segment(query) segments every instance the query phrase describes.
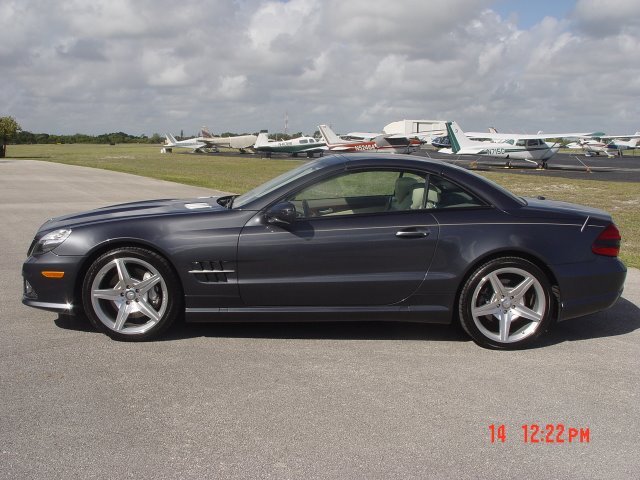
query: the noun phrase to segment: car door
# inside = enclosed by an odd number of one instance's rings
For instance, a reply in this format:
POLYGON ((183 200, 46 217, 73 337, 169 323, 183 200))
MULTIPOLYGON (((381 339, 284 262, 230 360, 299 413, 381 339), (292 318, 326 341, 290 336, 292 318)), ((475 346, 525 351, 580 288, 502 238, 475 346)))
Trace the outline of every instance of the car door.
POLYGON ((258 213, 241 231, 238 247, 238 277, 240 294, 246 306, 340 306, 387 305, 399 302, 411 295, 424 280, 438 240, 438 227, 434 218, 425 208, 426 199, 424 195, 425 177, 414 173, 398 170, 370 170, 349 172, 324 180, 282 199, 296 205, 298 218, 289 225, 275 225, 265 222, 265 212, 258 213))

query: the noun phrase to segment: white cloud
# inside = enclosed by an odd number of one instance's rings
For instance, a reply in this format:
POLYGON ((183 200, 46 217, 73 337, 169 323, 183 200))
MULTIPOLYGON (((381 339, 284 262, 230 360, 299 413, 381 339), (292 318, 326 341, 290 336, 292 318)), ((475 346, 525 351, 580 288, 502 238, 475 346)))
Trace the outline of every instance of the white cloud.
POLYGON ((220 85, 217 91, 217 95, 224 99, 240 99, 246 91, 248 82, 247 77, 243 75, 239 75, 235 76, 224 76, 220 78, 220 85))
POLYGON ((589 35, 600 37, 614 35, 626 32, 632 33, 631 30, 635 30, 636 35, 640 24, 639 6, 637 0, 578 0, 572 16, 581 30, 589 35))
POLYGON ((282 130, 284 112, 289 112, 289 130, 313 132, 319 123, 331 123, 337 130, 380 130, 386 123, 403 118, 455 118, 463 127, 476 130, 492 125, 505 130, 604 130, 616 133, 639 130, 640 64, 636 61, 640 45, 640 24, 635 0, 579 0, 568 18, 549 11, 544 19, 527 29, 518 28, 513 18, 502 18, 492 7, 497 0, 397 0, 292 0, 288 1, 222 0, 209 2, 154 0, 96 0, 89 3, 78 0, 4 0, 0 5, 0 65, 3 77, 0 115, 14 115, 26 130, 67 133, 123 130, 138 133, 195 131, 203 124, 220 131, 282 130))

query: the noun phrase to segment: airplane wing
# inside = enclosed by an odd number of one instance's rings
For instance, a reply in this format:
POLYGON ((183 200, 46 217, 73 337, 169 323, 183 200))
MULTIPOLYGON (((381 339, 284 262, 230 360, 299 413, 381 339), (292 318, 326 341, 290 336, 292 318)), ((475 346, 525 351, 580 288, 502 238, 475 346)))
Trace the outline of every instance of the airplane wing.
POLYGON ((319 152, 328 150, 328 147, 325 145, 321 145, 319 146, 309 147, 309 148, 301 150, 298 152, 304 153, 315 152, 319 152))
POLYGON ((410 140, 405 135, 389 134, 387 135, 381 135, 374 138, 373 140, 379 147, 386 144, 393 146, 407 146, 410 144, 410 140))
POLYGON ((350 151, 354 150, 354 147, 352 146, 332 146, 334 147, 330 147, 329 150, 334 151, 350 151))
POLYGON ((615 135, 601 136, 598 138, 605 139, 613 139, 630 138, 628 139, 636 138, 640 138, 640 134, 637 133, 633 135, 615 135))
POLYGON ((389 134, 385 135, 385 138, 398 139, 404 139, 417 138, 417 133, 415 136, 411 136, 400 134, 389 134))
POLYGON ((466 136, 472 139, 486 139, 498 141, 500 140, 519 139, 525 140, 530 139, 539 139, 543 140, 551 138, 582 138, 591 137, 593 134, 589 132, 583 132, 577 133, 573 132, 569 133, 564 132, 560 133, 548 133, 526 134, 495 133, 491 132, 465 132, 466 136))
POLYGON ((351 132, 347 134, 342 136, 343 139, 353 140, 357 140, 370 141, 376 137, 382 135, 381 133, 361 132, 351 132))

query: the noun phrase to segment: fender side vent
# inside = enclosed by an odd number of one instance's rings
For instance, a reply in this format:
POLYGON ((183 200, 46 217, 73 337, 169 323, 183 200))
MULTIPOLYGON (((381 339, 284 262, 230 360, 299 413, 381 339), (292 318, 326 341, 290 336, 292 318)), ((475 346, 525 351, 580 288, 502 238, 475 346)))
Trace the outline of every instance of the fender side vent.
POLYGON ((194 275, 199 282, 208 283, 224 283, 228 282, 228 275, 235 273, 235 271, 226 267, 232 262, 214 261, 202 261, 200 262, 193 262, 192 267, 189 273, 194 275))

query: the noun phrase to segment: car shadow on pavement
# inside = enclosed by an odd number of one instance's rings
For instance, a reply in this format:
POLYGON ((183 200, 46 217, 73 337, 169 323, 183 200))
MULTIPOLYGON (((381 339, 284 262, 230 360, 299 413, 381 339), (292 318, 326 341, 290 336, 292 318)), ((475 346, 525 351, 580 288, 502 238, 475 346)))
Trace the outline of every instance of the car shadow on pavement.
POLYGON ((624 298, 620 298, 614 306, 607 310, 593 314, 560 322, 538 342, 535 346, 540 347, 566 342, 612 337, 628 334, 640 328, 640 308, 624 298))
POLYGON ((88 319, 84 314, 80 315, 73 315, 59 314, 54 322, 56 326, 63 329, 70 330, 85 332, 96 332, 88 319))
MULTIPOLYGON (((412 340, 466 342, 471 340, 459 326, 402 322, 376 322, 372 321, 350 322, 255 322, 239 323, 188 323, 180 322, 155 341, 172 341, 200 337, 246 338, 305 339, 358 340, 412 340)), ((640 328, 640 308, 622 297, 611 309, 594 314, 558 323, 531 348, 538 348, 566 342, 618 336, 630 333, 640 328)), ((82 316, 59 315, 55 322, 59 328, 86 332, 94 331, 88 320, 82 316)))
POLYGON ((469 339, 461 329, 445 325, 397 322, 377 322, 371 321, 349 322, 331 322, 273 322, 251 323, 214 323, 202 324, 186 323, 171 330, 163 339, 168 340, 175 340, 193 337, 258 338, 289 339, 367 340, 421 340, 444 341, 465 341, 469 339))
MULTIPOLYGON (((371 321, 351 322, 277 322, 187 323, 179 321, 156 341, 168 341, 202 337, 245 338, 317 339, 352 340, 356 339, 369 340, 427 340, 459 341, 469 340, 461 329, 447 325, 397 322, 375 322, 371 321)), ((55 324, 62 329, 86 332, 97 332, 84 315, 73 316, 60 314, 55 320, 55 324)))
MULTIPOLYGON (((414 340, 437 341, 471 341, 460 326, 399 322, 366 322, 321 322, 265 323, 214 323, 198 324, 188 323, 179 325, 163 337, 164 340, 175 340, 201 336, 207 337, 257 338, 310 339, 355 340, 414 340)), ((616 304, 608 310, 558 323, 547 333, 540 338, 531 348, 543 347, 565 342, 611 337, 628 334, 640 328, 640 307, 621 297, 616 304)))

